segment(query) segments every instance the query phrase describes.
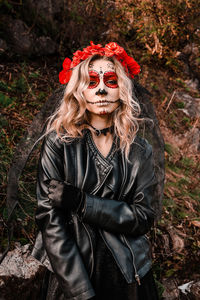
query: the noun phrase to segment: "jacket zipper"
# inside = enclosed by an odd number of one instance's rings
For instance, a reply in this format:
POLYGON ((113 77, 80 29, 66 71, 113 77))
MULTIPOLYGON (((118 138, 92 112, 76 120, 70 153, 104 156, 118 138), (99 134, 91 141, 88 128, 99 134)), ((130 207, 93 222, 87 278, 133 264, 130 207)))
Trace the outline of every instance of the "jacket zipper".
MULTIPOLYGON (((135 256, 124 234, 120 235, 122 236, 125 242, 131 253, 132 257, 133 266, 135 271, 135 276, 136 282, 139 284, 137 285, 141 285, 140 278, 137 272, 137 269, 135 263, 135 256)), ((122 185, 121 188, 120 194, 118 199, 120 200, 124 186, 126 181, 127 174, 127 170, 125 167, 124 155, 123 157, 124 173, 124 180, 122 185)))
POLYGON ((123 234, 122 236, 125 242, 131 253, 132 257, 133 266, 135 271, 135 278, 139 286, 140 284, 141 286, 140 278, 137 272, 137 269, 135 263, 135 256, 126 238, 123 234))
POLYGON ((100 229, 99 231, 101 236, 107 247, 110 251, 115 259, 115 261, 119 268, 122 272, 128 281, 128 283, 132 283, 131 282, 127 277, 125 273, 123 271, 120 265, 115 257, 115 255, 114 255, 112 250, 110 246, 109 246, 102 233, 100 229))

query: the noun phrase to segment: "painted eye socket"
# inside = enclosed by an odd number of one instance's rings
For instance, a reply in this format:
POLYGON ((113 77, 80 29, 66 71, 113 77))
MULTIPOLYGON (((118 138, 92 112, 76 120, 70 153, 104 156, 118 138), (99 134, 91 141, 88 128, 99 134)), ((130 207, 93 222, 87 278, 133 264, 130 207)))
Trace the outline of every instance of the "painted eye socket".
POLYGON ((88 88, 91 89, 97 87, 100 81, 98 73, 97 73, 93 71, 91 71, 90 73, 89 71, 90 78, 90 82, 88 88))
MULTIPOLYGON (((107 87, 112 88, 118 88, 118 78, 115 72, 105 72, 103 78, 104 83, 107 87)), ((100 81, 100 78, 98 73, 94 71, 90 71, 89 73, 90 77, 90 82, 88 88, 91 89, 95 88, 99 85, 100 81)))
POLYGON ((118 80, 117 76, 115 72, 107 72, 105 73, 104 74, 104 82, 107 87, 112 88, 118 88, 118 80))

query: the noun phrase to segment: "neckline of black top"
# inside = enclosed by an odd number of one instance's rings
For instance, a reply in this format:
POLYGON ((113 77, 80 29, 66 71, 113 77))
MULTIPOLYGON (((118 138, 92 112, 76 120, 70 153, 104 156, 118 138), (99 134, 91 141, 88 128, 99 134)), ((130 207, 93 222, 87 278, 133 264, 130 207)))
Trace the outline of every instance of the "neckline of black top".
POLYGON ((92 134, 90 130, 88 130, 87 135, 89 139, 89 145, 92 149, 92 151, 97 153, 105 162, 110 164, 111 161, 115 153, 116 147, 116 140, 114 136, 113 141, 113 142, 109 152, 107 156, 105 157, 99 150, 94 141, 92 137, 92 134))

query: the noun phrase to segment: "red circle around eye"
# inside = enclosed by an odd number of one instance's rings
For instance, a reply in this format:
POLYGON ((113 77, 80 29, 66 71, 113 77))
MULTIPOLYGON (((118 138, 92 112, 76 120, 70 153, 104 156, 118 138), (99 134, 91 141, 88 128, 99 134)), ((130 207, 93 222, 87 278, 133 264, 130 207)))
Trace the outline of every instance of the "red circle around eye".
POLYGON ((97 72, 91 71, 89 73, 90 78, 90 82, 88 87, 89 89, 96 88, 98 85, 100 81, 99 74, 97 72))
POLYGON ((107 72, 103 74, 105 75, 104 76, 103 79, 106 86, 112 88, 118 88, 118 78, 116 73, 114 72, 107 72))

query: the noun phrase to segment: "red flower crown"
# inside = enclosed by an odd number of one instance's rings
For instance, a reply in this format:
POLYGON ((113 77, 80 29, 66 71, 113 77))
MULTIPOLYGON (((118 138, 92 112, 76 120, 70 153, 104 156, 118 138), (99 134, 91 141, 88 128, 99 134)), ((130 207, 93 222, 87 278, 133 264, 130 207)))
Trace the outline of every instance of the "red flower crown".
POLYGON ((101 44, 96 45, 91 41, 89 46, 83 49, 83 51, 78 50, 74 53, 72 54, 74 55, 72 61, 68 58, 65 58, 64 62, 63 63, 63 69, 59 74, 59 80, 61 84, 65 84, 69 82, 73 68, 78 65, 81 61, 83 61, 89 57, 96 54, 103 56, 111 57, 113 56, 121 63, 125 70, 127 74, 128 75, 132 78, 140 72, 140 67, 136 61, 126 53, 126 51, 116 43, 115 42, 111 42, 105 45, 103 48, 101 44))

